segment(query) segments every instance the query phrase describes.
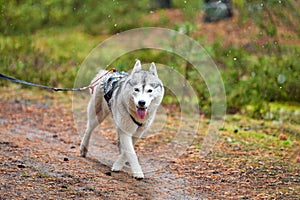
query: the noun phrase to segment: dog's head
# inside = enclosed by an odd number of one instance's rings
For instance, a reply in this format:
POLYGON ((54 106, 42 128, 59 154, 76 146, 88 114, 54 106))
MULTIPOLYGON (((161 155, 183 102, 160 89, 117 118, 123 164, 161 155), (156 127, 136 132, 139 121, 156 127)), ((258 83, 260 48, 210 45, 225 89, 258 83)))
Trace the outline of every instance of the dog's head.
POLYGON ((151 63, 149 70, 142 70, 141 61, 137 60, 133 69, 129 77, 127 82, 128 86, 125 88, 128 93, 129 97, 130 111, 135 113, 136 117, 142 120, 146 118, 148 112, 155 111, 161 102, 164 94, 164 90, 163 85, 161 81, 158 76, 155 64, 151 63))

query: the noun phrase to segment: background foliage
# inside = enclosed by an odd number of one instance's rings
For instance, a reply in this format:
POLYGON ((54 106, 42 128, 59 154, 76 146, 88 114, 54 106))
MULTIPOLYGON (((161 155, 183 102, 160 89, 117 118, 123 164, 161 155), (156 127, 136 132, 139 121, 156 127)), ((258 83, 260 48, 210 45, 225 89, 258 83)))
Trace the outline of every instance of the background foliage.
MULTIPOLYGON (((166 27, 182 31, 204 45, 206 49, 220 68, 227 94, 228 108, 229 113, 241 112, 260 118, 264 118, 277 115, 269 115, 274 111, 272 102, 299 102, 300 96, 300 66, 299 62, 300 52, 299 43, 283 42, 287 40, 299 41, 300 31, 299 17, 300 13, 298 1, 292 0, 280 1, 276 0, 268 1, 255 0, 251 1, 234 0, 233 4, 238 20, 237 24, 242 27, 251 21, 259 31, 259 34, 254 33, 254 37, 261 42, 250 42, 242 45, 232 44, 224 45, 226 38, 217 38, 212 42, 207 42, 204 37, 197 35, 197 31, 201 31, 201 26, 198 22, 202 12, 203 2, 194 0, 187 1, 173 0, 172 4, 174 12, 180 11, 183 16, 178 20, 169 17, 166 10, 154 10, 155 6, 152 0, 129 1, 121 0, 86 1, 72 0, 61 1, 55 0, 36 1, 32 0, 12 0, 8 1, 0 0, 0 72, 23 79, 37 83, 57 86, 72 87, 80 64, 91 49, 101 41, 113 34, 133 28, 147 26, 155 26, 166 27)), ((127 70, 129 66, 137 56, 140 60, 161 62, 173 66, 184 74, 194 85, 201 100, 200 105, 204 113, 209 113, 209 96, 205 84, 195 76, 192 68, 182 59, 160 52, 141 51, 133 53, 113 63, 123 70, 127 70)), ((172 103, 172 96, 166 98, 166 103, 172 103)), ((0 81, 2 85, 7 83, 0 81)))

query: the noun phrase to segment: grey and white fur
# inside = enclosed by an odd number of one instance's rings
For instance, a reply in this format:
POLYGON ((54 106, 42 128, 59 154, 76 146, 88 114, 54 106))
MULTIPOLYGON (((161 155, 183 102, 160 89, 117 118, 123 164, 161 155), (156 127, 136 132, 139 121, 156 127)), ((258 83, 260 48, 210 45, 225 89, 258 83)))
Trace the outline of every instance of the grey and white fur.
MULTIPOLYGON (((151 63, 149 70, 142 70, 141 61, 137 60, 131 73, 121 81, 121 83, 114 91, 108 105, 104 97, 103 87, 100 79, 100 83, 95 87, 90 99, 87 110, 88 116, 87 126, 80 147, 81 156, 85 157, 88 151, 89 142, 92 132, 97 125, 102 122, 107 115, 111 113, 117 133, 119 150, 120 154, 110 170, 114 171, 120 171, 127 161, 130 164, 133 177, 137 179, 143 179, 144 175, 134 148, 134 145, 138 139, 142 137, 145 132, 150 126, 155 118, 156 112, 163 98, 164 92, 164 88, 162 82, 158 77, 156 67, 154 63, 151 63)), ((95 80, 107 72, 102 69, 94 79, 95 80)))

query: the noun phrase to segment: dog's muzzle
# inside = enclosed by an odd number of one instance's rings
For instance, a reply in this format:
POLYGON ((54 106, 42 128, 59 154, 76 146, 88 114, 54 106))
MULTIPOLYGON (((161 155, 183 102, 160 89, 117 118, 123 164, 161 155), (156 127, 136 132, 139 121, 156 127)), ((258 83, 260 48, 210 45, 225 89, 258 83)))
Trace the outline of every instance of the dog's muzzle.
POLYGON ((147 107, 145 107, 146 102, 144 100, 140 100, 139 102, 138 100, 138 106, 136 106, 137 109, 136 114, 138 118, 143 119, 146 117, 147 111, 147 107))

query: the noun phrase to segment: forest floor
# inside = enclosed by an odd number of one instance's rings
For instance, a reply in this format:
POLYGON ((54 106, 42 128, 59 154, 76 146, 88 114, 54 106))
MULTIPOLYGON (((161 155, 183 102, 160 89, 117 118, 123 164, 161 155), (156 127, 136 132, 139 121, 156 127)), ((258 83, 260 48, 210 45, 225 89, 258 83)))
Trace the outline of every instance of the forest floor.
MULTIPOLYGON (((24 89, 17 86, 11 86, 6 88, 1 88, 0 111, 0 199, 127 199, 299 199, 300 184, 299 143, 300 125, 286 123, 280 126, 271 122, 250 119, 236 115, 228 116, 217 143, 208 155, 204 156, 199 153, 199 145, 202 141, 199 135, 195 135, 193 143, 177 159, 167 160, 162 167, 146 174, 145 179, 140 181, 131 178, 130 172, 125 170, 118 173, 110 172, 110 165, 103 163, 97 156, 90 154, 85 159, 79 156, 80 135, 77 130, 73 118, 71 94, 56 93, 24 89)), ((204 124, 199 132, 204 131, 210 119, 203 118, 200 123, 204 124)), ((113 133, 113 129, 106 129, 109 123, 102 123, 101 129, 113 133)), ((142 147, 137 143, 137 154, 141 156, 142 147)), ((153 142, 158 146, 151 150, 159 149, 160 142, 153 142)))

